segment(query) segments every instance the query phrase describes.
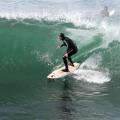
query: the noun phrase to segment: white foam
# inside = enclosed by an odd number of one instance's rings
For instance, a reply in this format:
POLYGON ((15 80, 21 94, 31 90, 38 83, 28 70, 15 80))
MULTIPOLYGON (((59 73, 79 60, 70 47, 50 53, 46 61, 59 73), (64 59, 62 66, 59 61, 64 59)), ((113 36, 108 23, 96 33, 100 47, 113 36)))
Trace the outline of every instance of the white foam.
POLYGON ((109 13, 109 16, 111 16, 115 14, 115 10, 111 10, 109 13))
POLYGON ((87 69, 94 70, 100 68, 98 67, 100 64, 102 59, 100 54, 94 54, 85 61, 81 64, 80 68, 83 69, 87 69))
POLYGON ((81 80, 92 83, 102 84, 106 82, 109 82, 110 80, 108 73, 104 73, 99 71, 91 70, 84 69, 80 69, 75 72, 74 73, 73 77, 78 80, 81 80))
POLYGON ((49 65, 53 65, 53 63, 51 57, 49 53, 46 53, 42 54, 41 51, 38 50, 34 50, 30 53, 35 56, 36 60, 39 62, 43 62, 49 65))
MULTIPOLYGON (((77 5, 75 1, 73 3, 65 4, 61 2, 60 3, 47 1, 35 1, 29 2, 29 0, 23 1, 24 0, 19 0, 18 2, 15 0, 16 1, 8 2, 0 2, 0 18, 13 19, 33 19, 41 21, 41 20, 52 21, 56 21, 69 23, 70 22, 77 26, 82 25, 89 27, 94 26, 94 22, 89 19, 84 16, 87 16, 88 18, 88 15, 86 15, 85 10, 81 9, 82 8, 78 5, 77 5)), ((65 0, 67 1, 69 0, 65 0)))
POLYGON ((103 37, 104 40, 102 46, 103 48, 107 48, 109 44, 115 40, 120 41, 119 37, 120 39, 120 29, 119 25, 114 23, 113 25, 113 23, 109 23, 108 20, 103 20, 105 21, 102 21, 98 28, 99 32, 102 32, 104 36, 103 37))
POLYGON ((108 82, 110 81, 109 72, 108 70, 104 68, 104 71, 103 68, 101 71, 99 67, 99 66, 101 62, 101 58, 102 59, 100 55, 95 55, 97 54, 93 55, 84 62, 81 64, 80 69, 79 69, 76 71, 75 71, 73 76, 75 79, 85 81, 90 83, 103 84, 103 83, 108 82))

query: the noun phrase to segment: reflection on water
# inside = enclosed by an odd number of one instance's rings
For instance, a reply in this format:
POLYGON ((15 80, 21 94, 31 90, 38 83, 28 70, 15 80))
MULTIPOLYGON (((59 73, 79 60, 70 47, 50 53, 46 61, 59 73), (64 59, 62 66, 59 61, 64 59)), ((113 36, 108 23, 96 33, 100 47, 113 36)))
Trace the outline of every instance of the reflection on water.
POLYGON ((60 116, 62 120, 75 120, 73 118, 73 114, 75 110, 73 104, 72 96, 73 98, 72 93, 72 88, 71 84, 68 80, 64 81, 63 90, 61 97, 60 95, 61 99, 59 106, 60 111, 61 115, 60 116))

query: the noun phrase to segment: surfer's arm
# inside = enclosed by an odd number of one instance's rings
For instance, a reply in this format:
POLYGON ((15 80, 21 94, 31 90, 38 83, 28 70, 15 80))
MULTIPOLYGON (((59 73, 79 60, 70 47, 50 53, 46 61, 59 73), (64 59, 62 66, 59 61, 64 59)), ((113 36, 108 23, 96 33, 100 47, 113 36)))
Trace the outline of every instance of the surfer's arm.
POLYGON ((65 42, 63 42, 63 43, 60 47, 66 46, 65 42))
POLYGON ((58 45, 57 48, 62 48, 63 46, 67 46, 66 45, 64 42, 62 45, 58 45))
POLYGON ((57 48, 60 48, 67 45, 61 44, 63 45, 58 45, 57 48))
POLYGON ((71 53, 73 50, 72 48, 71 50, 67 52, 67 54, 71 53))
POLYGON ((61 44, 60 47, 60 48, 64 46, 65 46, 67 45, 63 42, 62 46, 61 44))

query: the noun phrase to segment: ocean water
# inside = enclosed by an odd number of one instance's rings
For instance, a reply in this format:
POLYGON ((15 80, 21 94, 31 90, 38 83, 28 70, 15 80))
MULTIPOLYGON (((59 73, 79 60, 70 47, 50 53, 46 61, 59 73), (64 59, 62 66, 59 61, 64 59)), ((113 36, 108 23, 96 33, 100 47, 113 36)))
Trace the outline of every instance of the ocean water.
POLYGON ((0 120, 120 120, 120 98, 119 94, 120 88, 120 22, 120 1, 118 0, 73 0, 61 0, 59 1, 51 0, 0 0, 0 120), (65 35, 73 39, 76 43, 79 50, 77 54, 73 56, 73 60, 81 63, 80 68, 71 75, 54 81, 47 80, 47 75, 55 69, 63 65, 62 57, 66 48, 59 49, 55 48, 62 43, 58 39, 58 34, 62 32, 66 34, 65 35), (100 13, 101 11, 107 4, 109 11, 114 11, 114 14, 109 17, 102 17, 100 13))

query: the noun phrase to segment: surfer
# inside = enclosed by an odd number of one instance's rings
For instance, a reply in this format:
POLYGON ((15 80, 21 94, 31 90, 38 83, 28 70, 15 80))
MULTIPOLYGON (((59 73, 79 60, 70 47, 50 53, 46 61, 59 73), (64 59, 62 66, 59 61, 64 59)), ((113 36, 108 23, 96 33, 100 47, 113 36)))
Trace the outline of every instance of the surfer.
POLYGON ((109 13, 108 8, 106 5, 102 11, 101 10, 101 15, 104 17, 109 17, 109 13))
POLYGON ((67 58, 69 61, 71 66, 74 66, 73 62, 71 58, 72 55, 76 54, 78 50, 76 45, 71 39, 67 37, 62 33, 60 33, 58 37, 60 41, 61 40, 63 43, 63 44, 57 47, 60 48, 64 46, 68 47, 67 48, 67 50, 63 56, 63 61, 65 65, 65 69, 64 69, 61 71, 68 72, 69 72, 67 58))

